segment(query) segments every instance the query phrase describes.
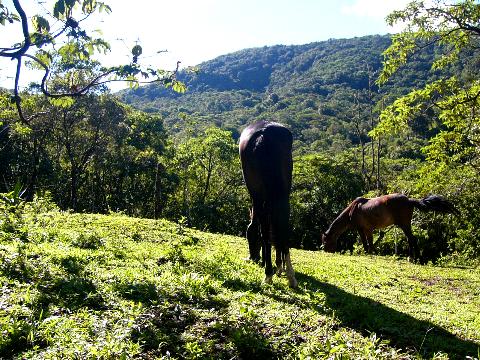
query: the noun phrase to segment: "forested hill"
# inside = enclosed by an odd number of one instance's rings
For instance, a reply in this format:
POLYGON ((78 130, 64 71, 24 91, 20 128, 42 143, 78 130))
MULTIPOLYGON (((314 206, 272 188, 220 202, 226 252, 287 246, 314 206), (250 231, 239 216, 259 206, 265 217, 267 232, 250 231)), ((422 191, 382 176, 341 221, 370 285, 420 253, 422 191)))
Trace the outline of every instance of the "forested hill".
POLYGON ((148 112, 160 112, 164 116, 167 129, 172 133, 177 133, 183 129, 185 120, 190 119, 188 123, 203 127, 213 124, 232 130, 235 135, 244 124, 258 118, 272 119, 288 124, 293 130, 298 143, 312 151, 345 149, 357 143, 371 125, 369 115, 378 101, 385 96, 387 102, 410 89, 420 86, 436 75, 429 72, 430 61, 434 54, 433 48, 428 49, 415 59, 386 86, 379 90, 374 83, 382 62, 382 52, 391 44, 390 35, 378 35, 349 39, 340 39, 295 46, 280 45, 269 47, 247 49, 223 56, 201 64, 197 74, 181 73, 180 78, 188 85, 188 91, 182 95, 176 94, 157 85, 150 85, 120 93, 123 101, 148 112), (359 128, 354 121, 361 123, 359 128))

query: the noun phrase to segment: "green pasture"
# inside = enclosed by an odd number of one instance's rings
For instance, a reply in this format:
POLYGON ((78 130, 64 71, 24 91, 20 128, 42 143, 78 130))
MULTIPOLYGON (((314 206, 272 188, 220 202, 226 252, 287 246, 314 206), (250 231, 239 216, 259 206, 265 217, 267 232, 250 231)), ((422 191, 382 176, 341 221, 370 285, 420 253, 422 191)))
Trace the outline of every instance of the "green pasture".
POLYGON ((168 221, 131 218, 120 214, 98 215, 26 210, 3 223, 0 238, 0 358, 37 359, 175 359, 451 359, 478 358, 480 343, 480 269, 414 265, 402 259, 389 257, 330 254, 292 249, 292 257, 299 284, 298 290, 289 289, 286 278, 275 276, 272 286, 263 283, 263 268, 244 260, 247 255, 247 244, 243 238, 200 232, 168 221))

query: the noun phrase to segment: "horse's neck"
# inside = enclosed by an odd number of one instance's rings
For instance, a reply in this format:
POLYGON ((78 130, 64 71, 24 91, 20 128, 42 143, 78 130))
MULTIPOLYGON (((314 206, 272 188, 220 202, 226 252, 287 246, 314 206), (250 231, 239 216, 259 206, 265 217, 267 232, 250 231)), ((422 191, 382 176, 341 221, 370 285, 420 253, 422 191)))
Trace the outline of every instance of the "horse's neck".
POLYGON ((331 234, 332 237, 338 238, 340 235, 351 227, 351 222, 348 209, 347 207, 333 222, 327 231, 327 234, 331 234))

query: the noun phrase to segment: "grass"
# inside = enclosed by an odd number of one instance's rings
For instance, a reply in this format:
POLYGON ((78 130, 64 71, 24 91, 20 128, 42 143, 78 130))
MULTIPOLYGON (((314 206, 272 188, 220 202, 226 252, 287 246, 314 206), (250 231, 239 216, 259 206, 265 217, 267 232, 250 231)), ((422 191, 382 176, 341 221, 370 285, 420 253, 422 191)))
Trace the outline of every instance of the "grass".
POLYGON ((204 233, 166 221, 129 218, 120 214, 99 215, 25 211, 16 230, 0 231, 0 358, 43 359, 129 359, 181 358, 186 359, 290 359, 451 359, 478 358, 480 343, 480 269, 413 265, 401 259, 373 256, 352 256, 292 250, 292 258, 300 288, 289 289, 286 278, 275 277, 272 285, 263 284, 263 268, 243 260, 247 255, 247 243, 242 238, 204 233))

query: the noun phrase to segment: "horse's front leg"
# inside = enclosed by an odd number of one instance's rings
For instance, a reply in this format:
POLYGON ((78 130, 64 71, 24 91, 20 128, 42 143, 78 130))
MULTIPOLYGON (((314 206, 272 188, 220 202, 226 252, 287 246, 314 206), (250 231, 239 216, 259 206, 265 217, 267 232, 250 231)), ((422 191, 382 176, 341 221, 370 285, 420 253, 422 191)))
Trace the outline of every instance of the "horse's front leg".
POLYGON ((282 253, 279 249, 276 249, 276 274, 279 276, 281 276, 282 272, 285 271, 284 266, 283 268, 284 264, 282 253))
POLYGON ((249 247, 249 260, 256 262, 260 262, 261 258, 260 255, 261 245, 261 241, 259 231, 259 225, 258 220, 254 217, 252 217, 251 221, 247 227, 246 235, 249 247))
POLYGON ((369 249, 366 235, 365 234, 363 229, 359 228, 357 230, 360 236, 361 240, 365 253, 369 253, 369 249))
POLYGON ((365 229, 360 228, 358 231, 359 231, 363 246, 366 253, 369 254, 375 253, 375 250, 373 244, 373 233, 371 230, 365 229))
POLYGON ((263 260, 265 261, 265 278, 264 282, 268 284, 272 284, 272 278, 274 273, 272 264, 271 255, 271 243, 267 240, 266 242, 264 239, 263 247, 263 251, 264 249, 265 256, 263 260))
POLYGON ((371 231, 367 233, 367 240, 369 249, 369 253, 372 254, 376 254, 376 250, 373 243, 373 231, 371 231))

